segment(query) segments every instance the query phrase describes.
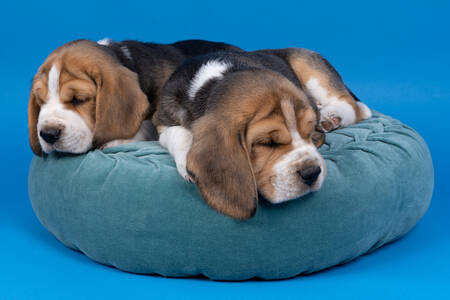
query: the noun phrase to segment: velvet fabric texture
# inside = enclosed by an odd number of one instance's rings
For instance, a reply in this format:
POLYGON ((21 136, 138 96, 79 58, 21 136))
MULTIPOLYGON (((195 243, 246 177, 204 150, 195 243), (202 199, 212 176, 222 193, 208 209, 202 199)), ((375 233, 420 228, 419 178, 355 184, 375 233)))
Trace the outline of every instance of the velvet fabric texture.
POLYGON ((56 238, 69 247, 82 252, 95 261, 129 272, 173 276, 189 276, 202 275, 215 280, 243 280, 255 277, 266 279, 280 279, 313 272, 352 260, 404 235, 418 222, 428 208, 433 188, 433 166, 427 146, 419 134, 409 127, 390 117, 375 112, 373 117, 356 125, 327 134, 326 141, 320 150, 326 161, 328 175, 320 191, 282 204, 272 205, 261 198, 256 216, 248 221, 233 220, 213 210, 204 202, 195 185, 184 181, 177 172, 173 159, 157 142, 142 142, 115 147, 103 151, 95 150, 83 155, 67 155, 54 153, 33 159, 29 175, 29 195, 34 210, 40 221, 56 238))

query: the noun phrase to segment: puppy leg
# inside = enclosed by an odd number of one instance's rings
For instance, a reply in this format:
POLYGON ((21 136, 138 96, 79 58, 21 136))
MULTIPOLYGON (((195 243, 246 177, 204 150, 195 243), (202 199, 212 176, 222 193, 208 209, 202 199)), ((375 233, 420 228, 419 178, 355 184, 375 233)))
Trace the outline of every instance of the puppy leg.
POLYGON ((339 90, 327 85, 324 81, 319 78, 312 76, 306 83, 306 87, 311 96, 313 97, 320 111, 320 124, 325 133, 340 127, 345 127, 371 117, 371 111, 366 105, 361 102, 354 99, 350 93, 344 90, 339 90))
POLYGON ((187 155, 190 149, 192 144, 193 136, 192 132, 184 127, 180 126, 172 126, 168 127, 164 127, 158 128, 160 133, 159 142, 163 147, 165 147, 174 158, 178 172, 186 181, 191 181, 190 177, 187 172, 186 167, 186 163, 187 155))
POLYGON ((321 117, 320 124, 325 133, 340 127, 345 127, 371 117, 371 111, 366 105, 358 100, 344 84, 341 77, 328 61, 325 60, 322 56, 315 52, 303 49, 296 49, 291 54, 288 59, 293 69, 301 83, 307 92, 314 100, 320 111, 321 117))

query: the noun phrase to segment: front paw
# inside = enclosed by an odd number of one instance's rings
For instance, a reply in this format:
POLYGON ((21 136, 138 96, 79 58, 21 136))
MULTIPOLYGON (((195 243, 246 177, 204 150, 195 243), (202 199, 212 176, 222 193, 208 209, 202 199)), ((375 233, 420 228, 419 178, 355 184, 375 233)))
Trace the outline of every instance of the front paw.
POLYGON ((325 115, 321 115, 320 124, 321 131, 325 132, 329 132, 338 128, 339 128, 340 125, 342 120, 341 117, 340 117, 335 114, 330 114, 326 116, 325 115))
POLYGON ((345 101, 335 101, 331 103, 320 109, 320 125, 325 133, 336 129, 341 127, 345 127, 355 123, 356 119, 356 114, 353 107, 345 101))
POLYGON ((186 154, 180 155, 175 158, 176 167, 178 172, 185 181, 189 182, 193 182, 193 181, 187 170, 187 162, 186 158, 187 156, 187 152, 186 154))
POLYGON ((178 172, 185 181, 189 182, 193 182, 192 178, 190 176, 187 171, 186 164, 181 163, 177 163, 176 165, 177 169, 178 172))

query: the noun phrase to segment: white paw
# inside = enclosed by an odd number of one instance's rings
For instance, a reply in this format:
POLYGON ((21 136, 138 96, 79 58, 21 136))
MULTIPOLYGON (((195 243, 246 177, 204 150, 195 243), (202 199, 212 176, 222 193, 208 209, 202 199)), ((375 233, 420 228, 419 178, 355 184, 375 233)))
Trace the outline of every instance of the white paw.
POLYGON ((336 114, 334 113, 330 113, 326 115, 321 114, 320 119, 320 128, 321 128, 323 132, 328 132, 336 129, 339 128, 339 127, 341 123, 341 118, 336 114))
POLYGON ((178 172, 185 181, 192 182, 191 178, 188 173, 187 170, 186 166, 186 162, 182 163, 178 163, 177 161, 176 165, 178 172))
POLYGON ((189 149, 185 149, 187 150, 183 152, 183 151, 178 152, 176 156, 175 157, 175 161, 178 172, 182 177, 185 180, 189 182, 193 182, 187 171, 187 154, 189 149))
POLYGON ((160 144, 167 149, 174 158, 178 172, 186 181, 192 181, 186 169, 186 163, 187 155, 191 146, 193 137, 192 133, 187 129, 181 126, 171 126, 162 128, 159 139, 160 144))
POLYGON ((320 111, 320 125, 325 133, 341 127, 345 127, 355 123, 356 119, 356 114, 352 106, 346 102, 342 101, 336 100, 323 107, 320 111))

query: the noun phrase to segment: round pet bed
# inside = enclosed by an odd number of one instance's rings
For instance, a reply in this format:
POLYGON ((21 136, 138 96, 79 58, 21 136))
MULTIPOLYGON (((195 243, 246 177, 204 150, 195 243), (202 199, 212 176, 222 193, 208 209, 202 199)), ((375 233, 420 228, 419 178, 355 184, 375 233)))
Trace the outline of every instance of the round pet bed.
POLYGON ((157 142, 141 142, 108 149, 104 151, 96 150, 83 155, 65 155, 56 153, 42 157, 34 157, 29 174, 29 192, 32 205, 41 223, 66 246, 84 253, 93 260, 128 272, 174 276, 188 276, 203 275, 214 280, 242 280, 256 277, 266 279, 280 279, 313 272, 352 260, 404 235, 415 225, 427 210, 433 189, 433 166, 427 146, 416 131, 396 120, 376 112, 372 118, 350 127, 327 134, 326 141, 320 150, 326 160, 328 175, 320 191, 276 206, 261 200, 255 217, 247 221, 234 220, 211 209, 202 199, 195 185, 184 181, 178 174, 173 159, 157 142))

